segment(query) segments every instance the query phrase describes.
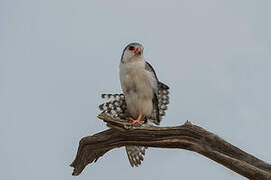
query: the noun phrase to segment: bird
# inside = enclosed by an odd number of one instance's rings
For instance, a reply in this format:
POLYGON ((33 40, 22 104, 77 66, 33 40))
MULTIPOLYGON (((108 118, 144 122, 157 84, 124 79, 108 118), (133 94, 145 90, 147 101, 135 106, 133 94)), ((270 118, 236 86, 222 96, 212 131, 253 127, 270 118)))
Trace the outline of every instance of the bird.
MULTIPOLYGON (((132 125, 152 123, 159 125, 169 103, 169 87, 165 84, 159 81, 154 69, 149 62, 146 61, 143 54, 144 48, 140 43, 134 42, 127 45, 122 52, 119 68, 119 76, 121 87, 123 94, 102 94, 102 98, 108 98, 110 101, 99 106, 102 111, 107 113, 116 118, 126 119, 132 123, 132 125)), ((126 148, 128 159, 132 167, 140 165, 144 158, 146 146, 137 146, 127 145, 126 148)))

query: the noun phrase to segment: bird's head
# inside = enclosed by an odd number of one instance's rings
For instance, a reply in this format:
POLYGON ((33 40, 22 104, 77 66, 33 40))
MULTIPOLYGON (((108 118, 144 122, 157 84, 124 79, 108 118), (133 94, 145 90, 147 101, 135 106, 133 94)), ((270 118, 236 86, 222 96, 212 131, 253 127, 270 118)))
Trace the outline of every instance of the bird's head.
POLYGON ((141 44, 137 43, 132 43, 128 44, 124 49, 121 57, 121 62, 124 63, 132 62, 143 58, 143 52, 144 48, 141 44))

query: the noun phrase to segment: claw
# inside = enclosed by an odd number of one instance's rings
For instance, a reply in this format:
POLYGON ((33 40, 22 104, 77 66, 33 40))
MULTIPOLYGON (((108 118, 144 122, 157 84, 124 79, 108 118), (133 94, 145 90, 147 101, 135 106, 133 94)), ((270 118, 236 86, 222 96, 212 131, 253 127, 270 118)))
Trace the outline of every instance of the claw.
POLYGON ((141 112, 136 120, 135 120, 131 117, 128 119, 131 121, 133 125, 137 123, 139 124, 143 124, 144 122, 145 121, 141 121, 142 115, 142 114, 141 112))

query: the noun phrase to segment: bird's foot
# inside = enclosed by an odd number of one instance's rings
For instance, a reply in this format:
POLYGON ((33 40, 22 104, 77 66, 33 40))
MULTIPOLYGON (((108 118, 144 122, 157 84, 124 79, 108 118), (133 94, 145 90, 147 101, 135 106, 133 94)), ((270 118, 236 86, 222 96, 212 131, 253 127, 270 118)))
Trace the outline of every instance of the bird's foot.
POLYGON ((137 123, 140 124, 144 124, 144 121, 141 121, 142 116, 141 112, 140 114, 136 120, 134 120, 131 116, 129 119, 132 123, 133 125, 137 123))
POLYGON ((135 121, 134 119, 130 117, 129 120, 131 121, 133 125, 137 123, 139 124, 143 124, 145 122, 137 119, 135 121))

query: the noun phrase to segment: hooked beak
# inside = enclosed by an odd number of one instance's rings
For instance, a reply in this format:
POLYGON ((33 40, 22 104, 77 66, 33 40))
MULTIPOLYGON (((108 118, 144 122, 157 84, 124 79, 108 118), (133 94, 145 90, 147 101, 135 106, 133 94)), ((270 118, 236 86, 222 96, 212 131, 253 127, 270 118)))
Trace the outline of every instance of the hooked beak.
POLYGON ((134 50, 134 54, 137 56, 141 56, 142 54, 142 49, 141 48, 137 48, 134 50))

